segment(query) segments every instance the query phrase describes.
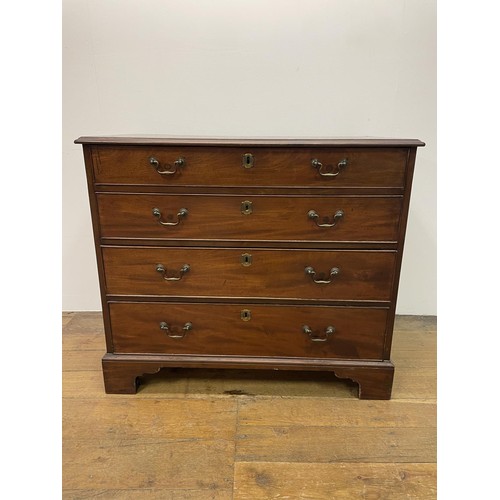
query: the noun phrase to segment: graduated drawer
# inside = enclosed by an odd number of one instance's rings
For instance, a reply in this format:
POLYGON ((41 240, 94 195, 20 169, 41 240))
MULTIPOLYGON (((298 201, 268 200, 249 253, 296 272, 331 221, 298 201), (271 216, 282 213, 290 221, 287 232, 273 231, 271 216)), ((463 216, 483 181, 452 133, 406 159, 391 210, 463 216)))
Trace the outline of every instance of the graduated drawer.
POLYGON ((331 196, 321 197, 293 196, 237 196, 127 194, 97 194, 101 235, 105 238, 176 240, 217 240, 248 241, 252 240, 279 241, 383 242, 396 242, 398 237, 401 203, 401 197, 353 196, 331 196))
POLYGON ((218 147, 173 147, 135 146, 92 146, 94 181, 98 184, 149 185, 162 186, 255 186, 296 187, 300 186, 365 188, 370 187, 404 187, 404 177, 408 152, 408 148, 350 148, 320 147, 316 148, 218 147))
POLYGON ((113 348, 115 353, 192 354, 263 356, 280 356, 363 359, 381 359, 387 316, 386 309, 319 306, 279 306, 267 305, 215 304, 111 303, 109 307, 113 337, 113 348))
POLYGON ((239 249, 188 248, 114 247, 102 247, 105 273, 106 290, 108 295, 130 295, 194 297, 239 297, 344 300, 363 300, 390 301, 396 253, 392 251, 348 251, 239 249))

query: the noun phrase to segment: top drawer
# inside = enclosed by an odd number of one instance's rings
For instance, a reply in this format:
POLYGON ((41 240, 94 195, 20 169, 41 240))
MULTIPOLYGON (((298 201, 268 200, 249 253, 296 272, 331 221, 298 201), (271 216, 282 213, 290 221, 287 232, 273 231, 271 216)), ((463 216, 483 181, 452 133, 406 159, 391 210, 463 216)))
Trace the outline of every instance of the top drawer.
POLYGON ((154 186, 209 186, 297 187, 384 188, 403 188, 408 148, 395 148, 303 147, 299 148, 287 147, 281 148, 259 147, 220 147, 136 146, 94 145, 92 149, 95 184, 147 185, 154 186))

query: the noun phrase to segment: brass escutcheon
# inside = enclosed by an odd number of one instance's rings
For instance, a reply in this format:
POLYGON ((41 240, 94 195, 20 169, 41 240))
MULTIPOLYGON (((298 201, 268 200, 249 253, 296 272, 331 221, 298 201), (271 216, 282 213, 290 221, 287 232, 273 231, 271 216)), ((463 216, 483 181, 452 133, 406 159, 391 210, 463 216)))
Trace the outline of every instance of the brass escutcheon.
POLYGON ((243 321, 250 321, 251 319, 251 311, 248 309, 243 309, 241 312, 240 316, 243 321))
POLYGON ((245 267, 251 266, 252 262, 252 255, 248 253, 245 253, 241 255, 241 264, 245 267))
POLYGON ((254 165, 254 158, 252 154, 251 153, 247 153, 243 155, 242 160, 242 166, 247 169, 252 168, 254 165))
POLYGON ((241 212, 242 214, 247 215, 251 214, 253 210, 251 201, 243 201, 241 204, 241 212))

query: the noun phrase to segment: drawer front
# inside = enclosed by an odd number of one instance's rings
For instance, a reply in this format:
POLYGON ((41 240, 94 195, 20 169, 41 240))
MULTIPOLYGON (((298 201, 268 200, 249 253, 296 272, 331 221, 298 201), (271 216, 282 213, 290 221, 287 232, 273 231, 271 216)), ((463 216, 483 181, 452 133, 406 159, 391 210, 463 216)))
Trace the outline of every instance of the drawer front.
POLYGON ((106 287, 108 295, 148 295, 190 297, 242 297, 341 300, 367 300, 390 301, 396 253, 392 251, 346 251, 237 249, 172 248, 102 247, 106 287))
POLYGON ((99 184, 108 184, 174 186, 256 186, 295 187, 299 186, 364 188, 371 187, 404 187, 404 176, 408 152, 407 148, 290 148, 185 147, 114 146, 93 146, 94 181, 99 184))
POLYGON ((168 240, 191 239, 197 240, 282 241, 384 242, 397 242, 401 202, 401 197, 330 197, 276 196, 210 196, 198 195, 110 194, 98 194, 99 216, 102 236, 109 238, 139 238, 168 240))
POLYGON ((109 306, 113 336, 114 352, 121 353, 246 355, 251 356, 296 356, 303 357, 365 359, 381 359, 387 315, 385 309, 314 306, 269 306, 249 304, 209 304, 113 303, 109 306))

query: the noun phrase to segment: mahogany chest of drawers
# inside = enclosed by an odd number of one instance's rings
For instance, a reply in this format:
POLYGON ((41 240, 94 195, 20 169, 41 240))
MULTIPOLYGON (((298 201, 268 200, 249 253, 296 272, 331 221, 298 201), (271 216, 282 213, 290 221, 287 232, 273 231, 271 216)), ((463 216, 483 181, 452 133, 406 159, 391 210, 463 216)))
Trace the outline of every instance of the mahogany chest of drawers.
POLYGON ((162 137, 80 137, 75 142, 83 145, 95 240, 107 349, 102 361, 105 389, 109 393, 135 393, 140 375, 157 372, 164 367, 202 367, 332 371, 339 377, 357 381, 361 399, 390 399, 394 370, 390 355, 399 278, 416 151, 423 143, 417 140, 361 139, 185 139, 162 137))

